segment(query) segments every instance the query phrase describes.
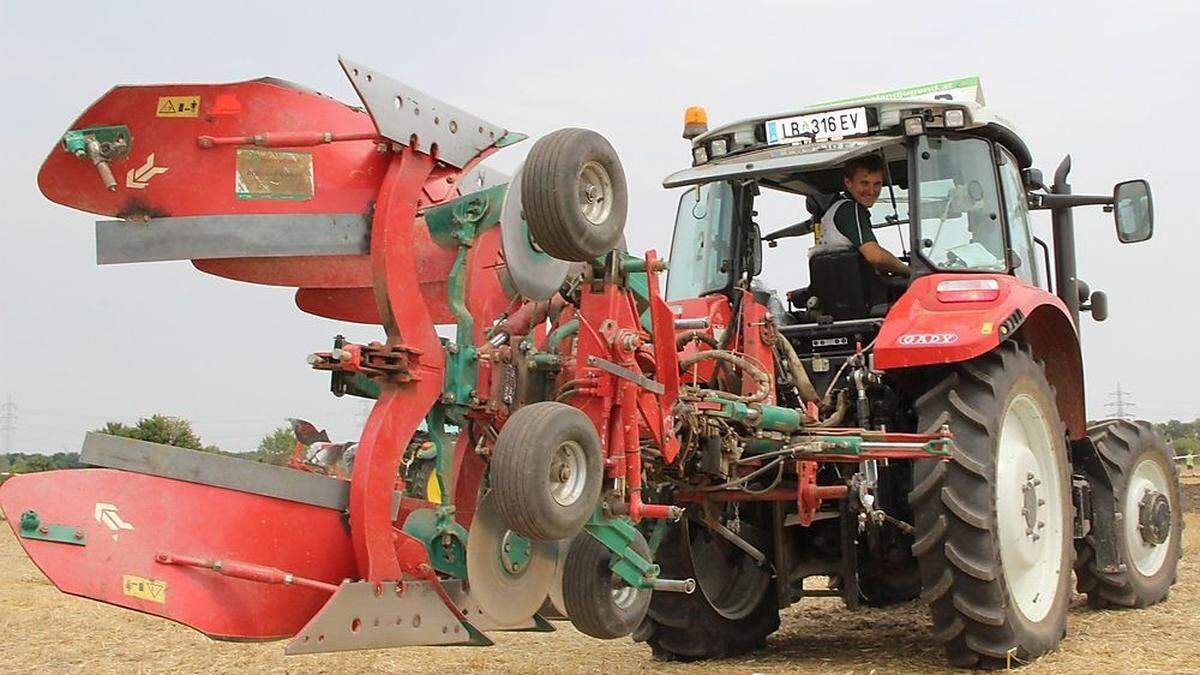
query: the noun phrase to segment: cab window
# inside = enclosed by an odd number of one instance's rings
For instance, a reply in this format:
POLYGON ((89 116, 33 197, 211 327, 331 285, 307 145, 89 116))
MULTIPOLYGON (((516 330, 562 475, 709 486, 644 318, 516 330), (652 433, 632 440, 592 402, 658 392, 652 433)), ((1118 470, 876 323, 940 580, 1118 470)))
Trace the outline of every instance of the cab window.
POLYGON ((1000 163, 999 172, 1005 207, 1014 274, 1028 284, 1037 286, 1041 285, 1037 258, 1033 246, 1029 212, 1025 191, 1017 161, 1007 150, 999 148, 1000 163))
POLYGON ((680 199, 670 254, 667 287, 667 300, 676 300, 697 297, 726 288, 729 283, 733 260, 732 238, 734 205, 733 192, 729 183, 712 183, 688 189, 680 199))
POLYGON ((979 138, 929 137, 917 150, 919 252, 935 268, 946 270, 971 270, 995 272, 1007 272, 1005 242, 991 144, 979 138))

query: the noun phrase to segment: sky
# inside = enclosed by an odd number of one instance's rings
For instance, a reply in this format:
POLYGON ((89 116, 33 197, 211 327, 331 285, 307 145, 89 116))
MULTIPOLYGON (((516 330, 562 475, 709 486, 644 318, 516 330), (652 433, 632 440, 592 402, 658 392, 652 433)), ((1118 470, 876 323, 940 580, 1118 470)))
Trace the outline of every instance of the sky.
MULTIPOLYGON (((362 400, 329 395, 327 377, 309 370, 304 359, 340 333, 360 342, 380 336, 378 327, 344 324, 303 314, 294 306, 292 290, 250 285, 202 274, 185 261, 97 267, 92 216, 48 202, 35 187, 37 169, 77 115, 114 84, 235 81, 268 75, 288 79, 354 104, 359 102, 336 62, 339 53, 509 129, 536 137, 569 125, 603 132, 622 157, 631 195, 626 236, 632 251, 668 249, 678 193, 660 187, 665 175, 690 164, 689 145, 680 137, 684 107, 703 104, 712 125, 820 101, 969 75, 980 75, 989 105, 1015 123, 1048 179, 1065 153, 1073 156, 1072 184, 1078 193, 1106 194, 1118 180, 1145 177, 1153 186, 1157 233, 1147 244, 1118 245, 1111 217, 1096 208, 1076 210, 1079 276, 1108 294, 1111 316, 1105 323, 1082 319, 1088 412, 1098 418, 1119 383, 1143 418, 1200 418, 1197 368, 1186 350, 1200 343, 1193 268, 1200 237, 1191 203, 1200 174, 1188 115, 1200 111, 1196 35, 1200 6, 1189 2, 920 3, 910 2, 757 2, 453 3, 128 2, 97 6, 0 0, 0 404, 10 397, 17 410, 12 451, 77 451, 85 430, 158 412, 190 419, 205 443, 246 451, 287 417, 304 417, 328 429, 335 440, 356 437, 367 408, 362 400)), ((532 144, 528 141, 497 154, 488 165, 511 173, 532 144)), ((766 264, 782 270, 804 259, 799 245, 770 250, 766 264)), ((1037 214, 1036 230, 1048 239, 1048 216, 1037 214)), ((789 223, 761 223, 765 232, 789 223)))

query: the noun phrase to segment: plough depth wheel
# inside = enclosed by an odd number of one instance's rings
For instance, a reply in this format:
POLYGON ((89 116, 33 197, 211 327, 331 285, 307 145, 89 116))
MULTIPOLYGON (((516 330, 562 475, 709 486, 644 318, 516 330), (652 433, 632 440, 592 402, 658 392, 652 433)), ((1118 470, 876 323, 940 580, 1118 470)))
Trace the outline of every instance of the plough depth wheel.
POLYGON ((593 511, 599 498, 602 475, 600 440, 589 418, 576 408, 558 402, 541 402, 525 406, 512 415, 501 430, 494 447, 490 473, 493 500, 500 516, 511 529, 524 536, 541 540, 565 539, 578 533, 593 511))
POLYGON ((566 128, 553 132, 535 143, 523 167, 521 191, 525 217, 534 243, 549 255, 562 260, 581 262, 603 255, 618 245, 625 226, 627 203, 627 192, 623 169, 615 151, 603 136, 588 129, 566 128))
MULTIPOLYGON (((612 554, 606 546, 589 534, 583 533, 575 538, 567 552, 564 564, 564 577, 570 581, 563 585, 562 593, 567 615, 574 627, 584 634, 601 639, 612 639, 628 635, 644 620, 653 594, 650 589, 634 588, 623 581, 611 569, 612 554)), ((648 561, 653 559, 648 544, 639 531, 629 547, 648 561)))

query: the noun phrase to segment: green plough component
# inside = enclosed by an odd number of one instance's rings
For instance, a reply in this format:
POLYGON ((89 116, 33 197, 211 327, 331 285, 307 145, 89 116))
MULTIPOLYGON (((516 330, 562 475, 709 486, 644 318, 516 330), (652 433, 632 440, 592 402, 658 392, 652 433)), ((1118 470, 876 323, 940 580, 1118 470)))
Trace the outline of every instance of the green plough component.
POLYGON ((660 567, 645 559, 629 546, 637 534, 637 530, 627 518, 608 518, 598 509, 584 527, 586 532, 606 546, 613 555, 610 568, 628 584, 632 587, 650 589, 658 576, 660 567))
POLYGON ((89 140, 93 140, 99 144, 113 148, 112 152, 113 156, 125 156, 132 139, 128 127, 124 125, 114 125, 71 130, 65 133, 62 140, 62 146, 65 151, 77 157, 83 158, 88 155, 87 145, 89 140))
POLYGON ((21 514, 19 532, 22 538, 82 546, 86 546, 86 534, 82 527, 43 523, 37 513, 31 509, 21 514))
POLYGON ((426 547, 435 570, 460 579, 467 579, 466 556, 466 545, 468 533, 465 528, 453 521, 453 509, 451 508, 448 527, 444 515, 432 509, 419 509, 412 512, 404 523, 403 531, 424 543, 426 547))

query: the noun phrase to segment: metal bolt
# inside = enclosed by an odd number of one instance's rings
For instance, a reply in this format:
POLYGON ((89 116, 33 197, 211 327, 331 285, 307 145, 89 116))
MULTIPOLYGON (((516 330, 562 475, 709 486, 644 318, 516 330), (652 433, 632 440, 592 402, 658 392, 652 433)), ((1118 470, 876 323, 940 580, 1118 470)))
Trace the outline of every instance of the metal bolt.
POLYGON ((74 534, 74 538, 78 540, 82 540, 84 536, 84 532, 81 528, 77 528, 74 534))
POLYGON ((1031 481, 1033 480, 1035 476, 1032 472, 1028 472, 1026 478, 1031 481))
POLYGON ((39 526, 39 532, 42 534, 48 534, 48 527, 44 525, 43 524, 40 528, 39 526))

